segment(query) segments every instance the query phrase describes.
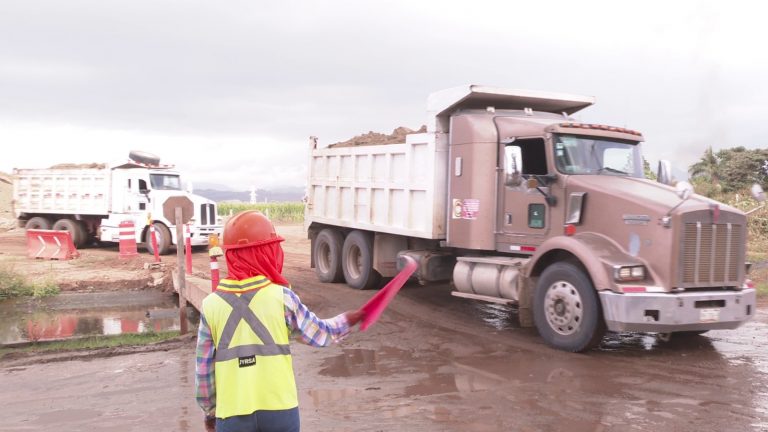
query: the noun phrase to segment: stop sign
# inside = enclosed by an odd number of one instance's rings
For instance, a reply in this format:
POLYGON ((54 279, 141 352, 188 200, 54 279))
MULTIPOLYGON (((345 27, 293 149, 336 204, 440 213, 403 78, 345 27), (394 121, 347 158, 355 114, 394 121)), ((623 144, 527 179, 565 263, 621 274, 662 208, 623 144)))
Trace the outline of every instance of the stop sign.
POLYGON ((168 198, 163 205, 163 214, 165 218, 175 225, 175 209, 179 206, 182 210, 182 224, 188 223, 194 216, 194 204, 187 196, 174 196, 168 198))

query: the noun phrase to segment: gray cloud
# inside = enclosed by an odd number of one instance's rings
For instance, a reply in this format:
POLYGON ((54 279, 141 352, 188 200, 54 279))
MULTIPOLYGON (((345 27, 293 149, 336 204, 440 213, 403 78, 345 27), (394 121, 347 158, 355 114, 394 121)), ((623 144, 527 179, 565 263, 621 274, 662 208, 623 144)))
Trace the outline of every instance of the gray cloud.
MULTIPOLYGON (((94 154, 80 142, 93 146, 96 140, 78 139, 76 133, 93 130, 110 142, 110 134, 136 138, 135 149, 150 145, 178 157, 178 165, 191 171, 191 177, 219 183, 302 183, 308 135, 317 135, 327 144, 370 130, 387 131, 401 125, 416 127, 425 122, 425 102, 427 93, 466 82, 594 95, 598 104, 579 116, 585 120, 642 129, 648 141, 645 150, 649 159, 670 158, 685 166, 699 158, 705 147, 764 146, 767 87, 760 85, 768 67, 762 44, 768 37, 760 20, 765 11, 759 3, 723 9, 713 2, 648 2, 629 4, 603 1, 514 3, 498 1, 456 2, 329 2, 293 1, 288 2, 120 1, 116 2, 32 0, 0 6, 0 139, 31 145, 65 127, 74 127, 65 146, 82 154, 94 154), (180 154, 175 148, 186 141, 203 153, 180 154), (270 175, 252 176, 249 166, 266 166, 270 175), (31 134, 28 130, 49 130, 48 134, 31 134)), ((61 143, 48 152, 50 157, 60 157, 61 143)))

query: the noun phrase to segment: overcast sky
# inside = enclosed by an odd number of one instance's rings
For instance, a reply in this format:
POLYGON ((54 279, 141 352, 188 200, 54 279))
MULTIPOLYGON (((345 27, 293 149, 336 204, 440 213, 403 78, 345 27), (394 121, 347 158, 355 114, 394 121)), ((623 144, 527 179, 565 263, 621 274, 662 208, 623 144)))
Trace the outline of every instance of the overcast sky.
POLYGON ((666 157, 683 169, 699 158, 709 144, 716 149, 742 145, 749 148, 768 147, 768 47, 767 9, 763 2, 669 1, 416 1, 153 1, 7 0, 0 3, 0 171, 70 162, 105 162, 125 158, 130 149, 150 151, 176 166, 195 184, 214 183, 242 189, 305 185, 309 135, 318 135, 322 146, 368 131, 389 132, 399 125, 417 128, 426 122, 425 103, 430 92, 466 83, 596 96, 596 105, 577 115, 580 120, 622 126, 642 131, 647 139, 643 150, 651 163, 666 157))

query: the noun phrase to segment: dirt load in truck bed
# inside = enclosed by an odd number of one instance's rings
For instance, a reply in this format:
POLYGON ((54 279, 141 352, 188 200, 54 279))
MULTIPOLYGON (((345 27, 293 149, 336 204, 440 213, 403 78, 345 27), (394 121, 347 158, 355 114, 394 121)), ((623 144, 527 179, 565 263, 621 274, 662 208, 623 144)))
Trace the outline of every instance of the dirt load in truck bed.
POLYGON ((426 133, 426 125, 422 125, 418 130, 413 130, 407 127, 402 126, 394 129, 392 133, 388 135, 371 131, 365 134, 358 135, 346 141, 335 143, 328 146, 330 147, 346 147, 357 146, 374 145, 393 144, 404 143, 407 135, 415 133, 426 133))
POLYGON ((82 163, 78 164, 74 163, 60 163, 62 164, 57 164, 50 167, 49 169, 105 169, 107 164, 101 163, 82 163))

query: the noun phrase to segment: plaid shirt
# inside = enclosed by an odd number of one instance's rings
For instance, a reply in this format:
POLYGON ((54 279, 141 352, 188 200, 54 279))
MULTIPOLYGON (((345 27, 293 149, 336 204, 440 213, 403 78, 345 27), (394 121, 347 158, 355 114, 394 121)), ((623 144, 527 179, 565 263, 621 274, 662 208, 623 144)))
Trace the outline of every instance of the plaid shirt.
MULTIPOLYGON (((344 314, 325 320, 320 319, 304 305, 293 291, 284 287, 283 299, 285 307, 285 321, 287 326, 292 332, 296 333, 302 342, 314 347, 325 347, 340 340, 350 332, 347 320, 344 314)), ((210 329, 203 315, 201 318, 198 333, 196 356, 196 399, 206 416, 211 416, 215 415, 216 397, 214 366, 215 360, 215 348, 210 329)))

